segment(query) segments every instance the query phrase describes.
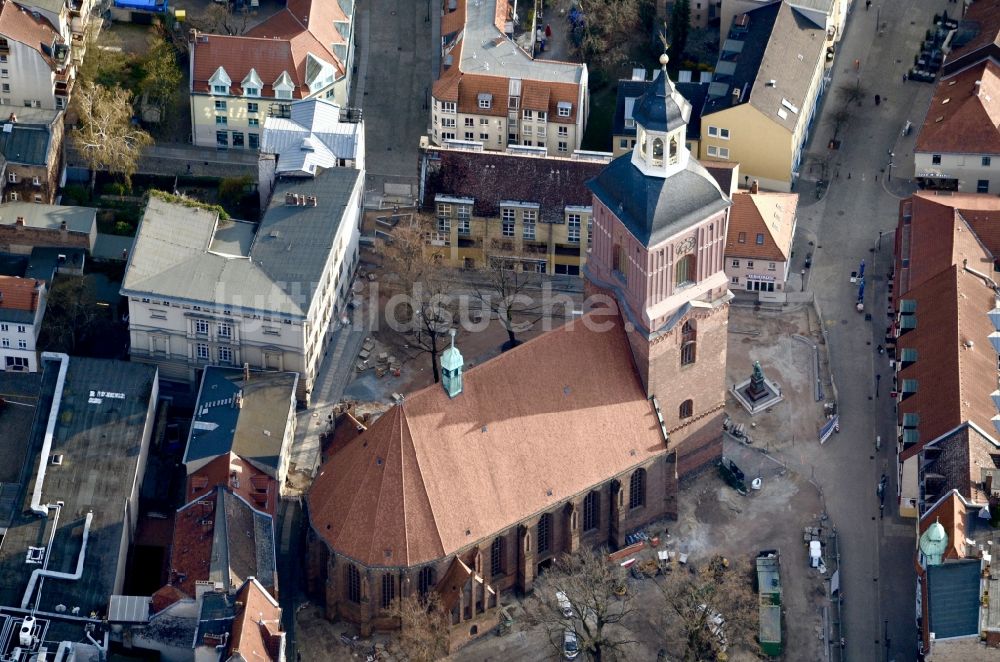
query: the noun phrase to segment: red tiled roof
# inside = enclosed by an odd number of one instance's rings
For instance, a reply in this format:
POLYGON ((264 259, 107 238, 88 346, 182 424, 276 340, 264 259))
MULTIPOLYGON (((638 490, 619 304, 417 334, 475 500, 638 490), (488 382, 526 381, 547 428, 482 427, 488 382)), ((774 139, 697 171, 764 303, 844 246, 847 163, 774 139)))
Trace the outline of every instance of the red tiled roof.
POLYGON ((238 659, 249 661, 266 660, 270 662, 277 662, 280 648, 280 640, 285 636, 281 629, 281 610, 277 603, 256 580, 247 580, 237 594, 236 601, 243 605, 235 615, 228 651, 227 660, 239 655, 238 659))
POLYGON ((462 30, 465 26, 466 12, 466 5, 464 0, 457 2, 455 11, 449 11, 448 6, 451 0, 442 0, 443 7, 442 12, 440 34, 446 36, 454 34, 462 30))
POLYGON ((786 261, 790 253, 797 209, 798 195, 789 193, 760 193, 738 192, 732 196, 733 203, 730 214, 725 253, 727 258, 734 257, 778 261, 786 261), (763 243, 757 244, 756 239, 758 234, 763 235, 763 243), (739 241, 742 233, 744 242, 739 241))
POLYGON ((31 278, 24 278, 0 275, 0 310, 17 310, 31 312, 36 312, 38 304, 38 290, 42 285, 42 281, 31 278))
POLYGON ((378 566, 410 566, 446 556, 667 451, 657 420, 636 373, 621 319, 602 310, 542 335, 464 373, 462 393, 450 400, 440 385, 433 385, 409 396, 327 460, 308 495, 311 525, 332 549, 363 564, 378 566), (602 332, 592 328, 597 320, 610 327, 602 332))
POLYGON ((961 264, 950 267, 908 291, 902 298, 916 301, 916 328, 900 336, 897 343, 900 350, 911 348, 917 351, 917 360, 898 371, 899 386, 907 379, 917 379, 917 392, 902 400, 898 407, 900 421, 907 412, 919 415, 919 442, 900 454, 903 460, 915 455, 928 443, 970 421, 989 434, 993 433, 992 417, 997 413, 990 395, 997 385, 997 357, 987 338, 994 328, 986 313, 995 305, 994 291, 980 277, 969 272, 961 264))
POLYGON ((51 57, 43 51, 43 46, 50 49, 59 35, 57 31, 48 20, 40 15, 36 18, 27 10, 13 2, 4 2, 0 14, 0 32, 6 39, 16 41, 26 45, 41 54, 44 59, 51 64, 51 57))
POLYGON ((234 93, 242 94, 241 83, 253 67, 264 84, 261 96, 273 96, 273 84, 283 72, 287 72, 295 85, 294 98, 308 97, 309 91, 306 81, 306 62, 309 53, 335 66, 339 76, 344 73, 344 65, 333 51, 333 44, 346 44, 346 40, 337 27, 337 23, 346 23, 349 19, 334 0, 289 0, 288 6, 241 36, 199 34, 190 46, 194 65, 192 88, 195 92, 209 92, 208 81, 221 65, 232 79, 234 93))
POLYGON ((242 497, 256 508, 273 516, 276 516, 279 487, 273 478, 233 453, 228 453, 214 459, 188 476, 188 488, 185 500, 191 501, 211 492, 219 485, 227 486, 236 494, 242 497), (238 467, 238 485, 232 479, 232 467, 238 467), (262 491, 257 488, 267 489, 262 491))
POLYGON ((968 8, 961 20, 964 26, 974 26, 976 30, 975 36, 968 42, 949 53, 945 61, 946 66, 985 47, 994 46, 1000 46, 1000 0, 976 0, 968 8))
POLYGON ((171 564, 169 581, 177 589, 191 596, 196 595, 196 581, 209 579, 213 541, 214 519, 218 490, 201 496, 180 509, 175 513, 174 534, 170 552, 171 564))
POLYGON ((175 586, 169 584, 157 590, 153 595, 151 601, 150 609, 153 614, 158 613, 173 604, 179 601, 191 598, 175 586))
POLYGON ((1000 154, 1000 66, 989 60, 948 78, 939 81, 922 127, 916 140, 915 152, 982 154, 1000 154))

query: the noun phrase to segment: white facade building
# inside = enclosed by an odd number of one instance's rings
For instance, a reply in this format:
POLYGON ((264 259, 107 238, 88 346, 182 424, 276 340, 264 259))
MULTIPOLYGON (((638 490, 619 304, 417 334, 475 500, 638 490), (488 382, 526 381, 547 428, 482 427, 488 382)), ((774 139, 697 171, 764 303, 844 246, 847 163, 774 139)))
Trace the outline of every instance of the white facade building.
POLYGON ((38 368, 38 357, 36 345, 46 305, 46 289, 44 281, 28 278, 0 276, 0 370, 7 371, 36 372, 38 368))

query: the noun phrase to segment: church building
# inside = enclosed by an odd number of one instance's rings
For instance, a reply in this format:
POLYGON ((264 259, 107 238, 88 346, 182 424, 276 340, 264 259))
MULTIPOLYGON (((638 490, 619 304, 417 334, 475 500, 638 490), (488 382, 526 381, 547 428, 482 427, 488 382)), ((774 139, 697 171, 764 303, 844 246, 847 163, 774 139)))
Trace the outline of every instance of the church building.
POLYGON ((594 207, 593 245, 585 273, 588 293, 618 305, 596 305, 580 318, 467 370, 456 341, 441 355, 442 382, 410 394, 327 460, 308 495, 309 538, 308 585, 320 587, 328 618, 355 622, 364 634, 399 627, 389 610, 398 596, 435 591, 451 615, 453 649, 495 625, 499 592, 531 590, 536 577, 558 556, 585 547, 623 547, 626 535, 664 517, 677 517, 678 480, 720 457, 726 389, 725 365, 729 293, 723 262, 730 198, 683 145, 691 108, 667 78, 665 54, 656 81, 636 104, 637 142, 633 152, 617 158, 590 183, 594 207))

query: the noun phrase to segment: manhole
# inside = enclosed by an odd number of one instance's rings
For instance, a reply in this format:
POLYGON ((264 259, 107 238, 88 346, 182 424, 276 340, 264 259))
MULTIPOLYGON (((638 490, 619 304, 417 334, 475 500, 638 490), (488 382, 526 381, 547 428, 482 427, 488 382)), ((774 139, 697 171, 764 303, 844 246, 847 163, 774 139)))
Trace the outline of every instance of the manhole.
POLYGON ((846 214, 845 213, 844 210, 839 210, 837 213, 838 216, 842 216, 846 214))

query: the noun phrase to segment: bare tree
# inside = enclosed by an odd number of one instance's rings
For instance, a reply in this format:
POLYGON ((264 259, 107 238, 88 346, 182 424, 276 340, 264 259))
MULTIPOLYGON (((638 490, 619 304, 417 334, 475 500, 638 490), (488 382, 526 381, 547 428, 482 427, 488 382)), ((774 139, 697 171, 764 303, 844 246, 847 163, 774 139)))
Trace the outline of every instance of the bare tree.
POLYGON ((643 30, 642 11, 644 0, 579 0, 578 4, 583 15, 583 24, 574 28, 572 39, 582 59, 590 65, 600 69, 612 71, 629 59, 629 49, 637 34, 643 30))
POLYGON ((867 89, 863 87, 859 78, 854 84, 848 83, 841 84, 837 89, 837 95, 846 107, 855 102, 859 104, 867 95, 867 89))
POLYGON ((122 175, 128 185, 136 171, 143 148, 154 143, 148 133, 133 124, 132 92, 117 87, 109 88, 87 82, 73 95, 73 102, 79 118, 79 125, 73 128, 71 138, 74 145, 79 151, 91 172, 90 189, 94 190, 97 170, 104 170, 122 175))
POLYGON ((626 659, 635 641, 622 625, 623 620, 633 612, 632 595, 628 590, 624 570, 617 564, 609 563, 603 550, 584 549, 572 555, 565 555, 555 560, 552 567, 537 579, 531 596, 524 605, 529 618, 543 625, 548 633, 551 644, 561 653, 565 633, 570 630, 576 634, 580 651, 596 662, 608 659, 626 659))
POLYGON ((230 35, 240 35, 248 31, 250 14, 249 7, 235 8, 233 3, 228 2, 224 3, 211 3, 205 10, 199 18, 192 22, 194 27, 203 32, 230 35))
POLYGON ((398 323, 413 347, 429 355, 434 382, 440 381, 438 357, 447 344, 447 338, 456 318, 457 303, 452 294, 454 278, 442 265, 440 259, 426 250, 428 221, 422 217, 415 217, 410 225, 398 225, 380 249, 384 264, 391 273, 391 281, 401 301, 392 301, 393 319, 398 323))
POLYGON ((840 131, 848 122, 852 116, 848 105, 846 104, 841 108, 835 110, 827 116, 826 121, 833 127, 833 134, 832 139, 836 140, 840 131))
POLYGON ((539 287, 540 277, 537 273, 519 270, 517 266, 518 261, 508 256, 489 256, 485 262, 486 266, 479 274, 486 280, 478 281, 473 285, 473 294, 492 315, 498 318, 508 335, 508 340, 504 346, 505 350, 521 344, 515 334, 529 330, 538 317, 539 306, 537 301, 527 294, 528 290, 539 287))
POLYGON ((442 606, 438 592, 432 591, 424 598, 415 595, 410 595, 396 600, 391 609, 390 615, 399 620, 400 630, 398 641, 400 648, 410 662, 432 662, 447 656, 449 649, 449 615, 442 606))
POLYGON ((91 281, 82 276, 62 276, 54 280, 46 301, 45 314, 38 345, 48 351, 72 353, 102 326, 98 324, 105 313, 98 304, 95 290, 91 281))
POLYGON ((743 562, 730 565, 726 559, 716 555, 710 562, 676 569, 654 579, 664 601, 664 631, 668 647, 680 654, 685 662, 696 662, 721 659, 719 655, 731 646, 752 644, 759 627, 757 599, 753 591, 753 574, 749 564, 743 562))

